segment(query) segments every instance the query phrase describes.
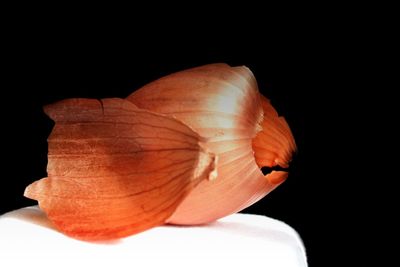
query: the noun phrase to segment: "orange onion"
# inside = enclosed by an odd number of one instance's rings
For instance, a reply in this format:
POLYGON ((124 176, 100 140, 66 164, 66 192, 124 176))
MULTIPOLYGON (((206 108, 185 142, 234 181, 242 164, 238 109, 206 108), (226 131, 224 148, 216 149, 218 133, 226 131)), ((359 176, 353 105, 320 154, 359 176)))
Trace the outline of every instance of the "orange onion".
POLYGON ((102 100, 78 99, 65 100, 46 107, 45 111, 56 123, 49 138, 48 177, 31 184, 25 191, 25 196, 38 200, 40 206, 63 233, 76 238, 90 240, 118 238, 145 230, 165 223, 189 225, 207 223, 241 210, 253 204, 274 189, 286 179, 288 172, 274 171, 264 176, 259 168, 265 166, 272 167, 278 165, 286 169, 296 148, 291 131, 285 120, 279 116, 268 100, 259 93, 256 81, 250 70, 245 67, 231 67, 225 64, 211 64, 171 74, 144 86, 124 99, 106 99, 102 100))
POLYGON ((277 113, 266 98, 260 95, 254 75, 247 67, 231 67, 225 64, 211 64, 175 73, 148 84, 131 94, 127 99, 141 108, 172 116, 189 126, 200 135, 207 138, 206 147, 218 156, 217 178, 213 183, 201 182, 179 206, 173 215, 168 219, 168 223, 181 224, 204 224, 239 211, 251 205, 266 195, 286 179, 288 172, 280 171, 273 171, 265 177, 259 169, 264 166, 272 167, 277 165, 286 168, 296 147, 291 131, 283 117, 279 117, 277 113))

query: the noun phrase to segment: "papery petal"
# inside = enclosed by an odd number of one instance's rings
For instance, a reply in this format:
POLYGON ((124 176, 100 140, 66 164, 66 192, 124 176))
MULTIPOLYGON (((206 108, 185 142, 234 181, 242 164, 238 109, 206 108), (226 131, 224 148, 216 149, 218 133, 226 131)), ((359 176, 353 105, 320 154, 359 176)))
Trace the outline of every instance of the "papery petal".
POLYGON ((25 196, 38 200, 41 207, 58 229, 68 235, 79 239, 92 240, 113 239, 133 234, 164 223, 190 191, 201 181, 211 177, 215 168, 215 156, 204 149, 201 143, 201 137, 181 122, 169 117, 140 109, 128 101, 121 99, 92 100, 88 99, 68 99, 46 107, 45 111, 56 123, 52 132, 48 139, 49 146, 48 161, 48 177, 33 183, 25 190, 25 196))
POLYGON ((270 103, 268 99, 262 96, 262 104, 264 112, 264 117, 261 125, 263 130, 259 132, 253 140, 253 147, 257 164, 261 167, 265 166, 272 167, 278 165, 282 167, 287 168, 291 159, 293 154, 297 149, 293 136, 287 123, 283 117, 279 117, 277 113, 270 103))
MULTIPOLYGON (((206 147, 218 155, 218 179, 212 183, 201 182, 180 205, 168 222, 178 224, 197 224, 206 223, 246 208, 270 192, 287 177, 287 173, 274 171, 266 176, 262 174, 260 168, 263 164, 256 162, 253 150, 253 138, 265 128, 271 127, 273 131, 277 130, 290 133, 288 126, 278 119, 279 123, 269 124, 269 116, 278 117, 272 106, 263 104, 258 89, 256 81, 250 70, 245 67, 231 67, 225 64, 212 64, 183 71, 166 76, 143 87, 130 95, 127 99, 139 107, 165 114, 171 115, 193 128, 199 134, 207 138, 206 147), (266 109, 264 114, 263 105, 266 109)), ((260 149, 267 149, 263 153, 258 150, 257 154, 262 161, 267 153, 280 153, 278 162, 288 162, 292 151, 286 148, 287 144, 294 143, 291 134, 279 135, 266 131, 269 135, 260 137, 256 144, 260 143, 260 149), (279 147, 270 151, 268 147, 269 141, 264 139, 270 136, 286 139, 270 145, 282 145, 283 149, 279 147)))

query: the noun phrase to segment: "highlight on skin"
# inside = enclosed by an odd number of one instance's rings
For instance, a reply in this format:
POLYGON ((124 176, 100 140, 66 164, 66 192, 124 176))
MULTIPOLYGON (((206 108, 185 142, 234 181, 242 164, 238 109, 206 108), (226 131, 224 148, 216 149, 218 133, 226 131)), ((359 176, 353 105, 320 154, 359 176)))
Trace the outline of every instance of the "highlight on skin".
POLYGON ((171 74, 146 85, 124 99, 69 99, 47 106, 44 110, 56 123, 49 138, 48 177, 35 182, 26 188, 25 196, 38 200, 40 206, 60 231, 72 237, 87 240, 111 239, 123 237, 166 223, 189 225, 207 223, 241 210, 251 205, 269 193, 286 179, 287 171, 273 171, 264 177, 260 168, 278 166, 287 168, 296 147, 291 131, 284 118, 279 116, 268 100, 259 93, 256 81, 251 71, 245 67, 231 67, 225 64, 211 64, 171 74))

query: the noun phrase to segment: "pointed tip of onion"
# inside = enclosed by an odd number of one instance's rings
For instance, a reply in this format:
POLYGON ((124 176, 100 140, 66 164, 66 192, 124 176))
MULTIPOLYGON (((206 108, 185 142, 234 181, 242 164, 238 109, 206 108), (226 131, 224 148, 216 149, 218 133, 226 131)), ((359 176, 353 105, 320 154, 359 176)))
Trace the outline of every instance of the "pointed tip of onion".
MULTIPOLYGON (((37 193, 42 191, 41 183, 39 182, 40 180, 39 180, 32 183, 25 188, 24 193, 23 195, 27 198, 32 199, 36 199, 38 194, 37 193)), ((43 178, 42 180, 45 179, 47 178, 43 178)))

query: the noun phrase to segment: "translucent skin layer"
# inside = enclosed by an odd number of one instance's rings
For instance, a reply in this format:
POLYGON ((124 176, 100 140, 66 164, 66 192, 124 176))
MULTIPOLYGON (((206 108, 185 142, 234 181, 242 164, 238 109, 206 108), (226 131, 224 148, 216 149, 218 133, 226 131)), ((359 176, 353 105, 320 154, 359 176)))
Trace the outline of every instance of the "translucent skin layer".
POLYGON ((35 182, 26 188, 25 196, 38 200, 41 208, 60 231, 74 238, 86 240, 104 240, 124 237, 165 223, 186 195, 202 180, 209 178, 215 167, 215 156, 202 148, 200 136, 180 122, 172 118, 140 109, 125 99, 105 99, 100 101, 92 99, 69 99, 47 106, 45 111, 56 123, 49 138, 48 169, 48 177, 35 182))

